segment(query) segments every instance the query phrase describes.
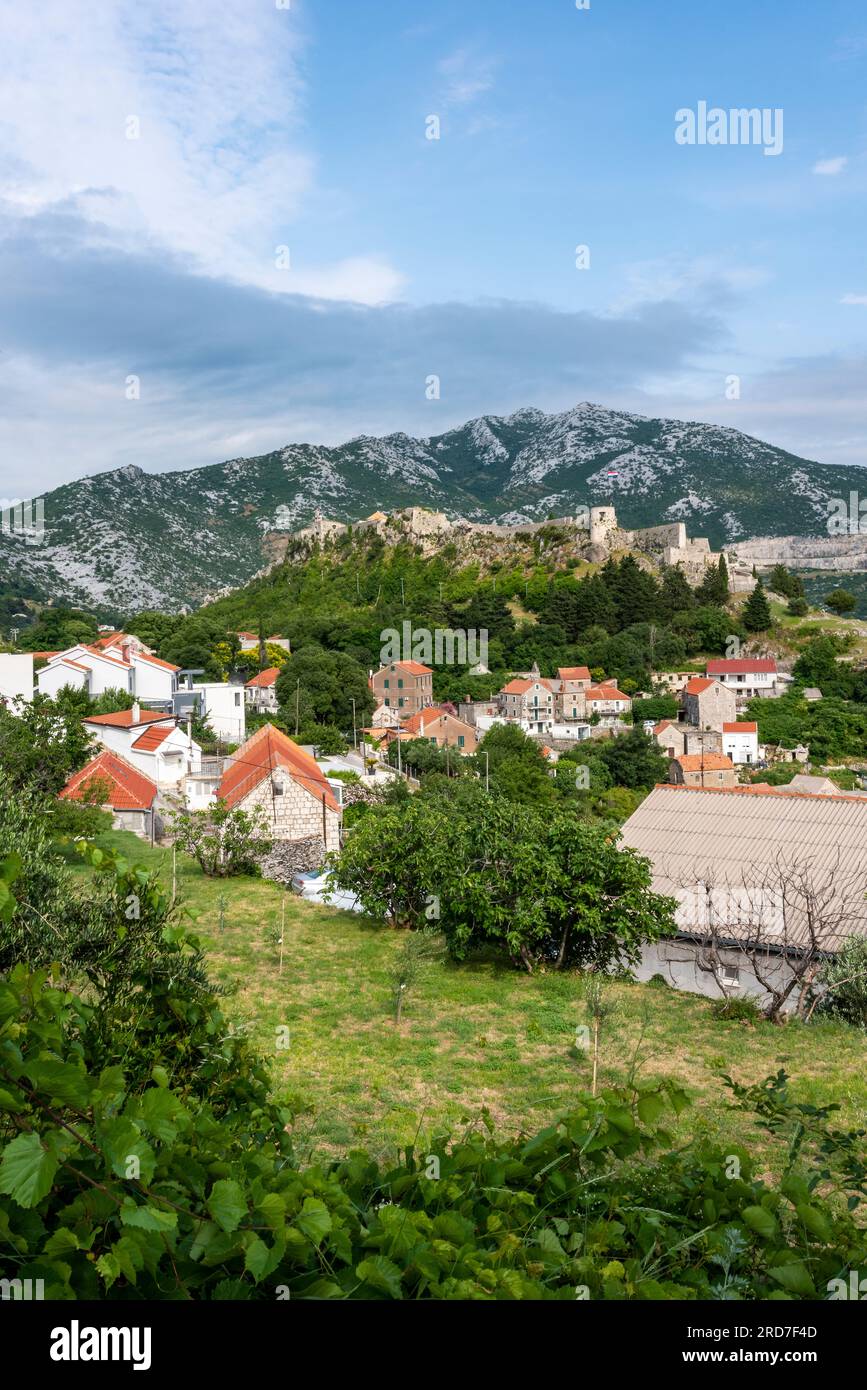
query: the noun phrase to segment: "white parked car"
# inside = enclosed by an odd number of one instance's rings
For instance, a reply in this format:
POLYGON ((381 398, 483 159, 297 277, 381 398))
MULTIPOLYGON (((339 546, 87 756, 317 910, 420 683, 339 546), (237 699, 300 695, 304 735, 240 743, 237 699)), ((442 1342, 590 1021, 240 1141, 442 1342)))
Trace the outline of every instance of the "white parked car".
POLYGON ((362 913, 363 909, 354 893, 336 888, 328 893, 329 874, 313 871, 296 872, 292 878, 292 889, 307 900, 320 903, 344 910, 362 913))

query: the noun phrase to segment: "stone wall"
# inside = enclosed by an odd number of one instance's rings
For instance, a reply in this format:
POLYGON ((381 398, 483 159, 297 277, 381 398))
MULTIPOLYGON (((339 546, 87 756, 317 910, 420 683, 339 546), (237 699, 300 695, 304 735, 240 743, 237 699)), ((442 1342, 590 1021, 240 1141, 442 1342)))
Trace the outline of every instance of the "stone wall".
MULTIPOLYGON (((277 767, 256 786, 239 804, 246 811, 258 806, 263 811, 271 834, 277 841, 297 841, 323 835, 323 807, 321 798, 299 785, 284 768, 277 767), (282 786, 282 792, 277 792, 277 786, 282 786)), ((329 851, 339 849, 339 814, 325 805, 326 846, 329 851)))

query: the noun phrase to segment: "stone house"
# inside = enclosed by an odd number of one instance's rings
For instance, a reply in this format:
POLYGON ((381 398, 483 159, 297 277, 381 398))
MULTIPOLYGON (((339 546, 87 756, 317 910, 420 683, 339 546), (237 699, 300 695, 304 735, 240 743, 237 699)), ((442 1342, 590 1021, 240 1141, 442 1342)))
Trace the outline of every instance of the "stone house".
POLYGON ((338 850, 340 842, 340 808, 332 789, 313 757, 270 723, 264 725, 239 748, 224 771, 217 790, 217 797, 228 805, 250 811, 257 806, 264 812, 268 827, 275 840, 295 841, 317 836, 324 842, 326 850, 338 850))
POLYGON ((104 748, 81 769, 72 775, 59 794, 60 798, 87 802, 94 805, 93 796, 99 789, 101 808, 112 813, 114 829, 128 830, 144 838, 153 839, 159 832, 156 822, 155 804, 159 793, 156 784, 135 767, 109 748, 104 748))
POLYGON ((555 723, 583 722, 587 717, 586 697, 593 684, 589 669, 585 666, 558 668, 557 679, 552 681, 555 697, 555 723))
POLYGON ((402 730, 409 733, 412 737, 425 739, 439 747, 453 747, 465 754, 471 754, 475 752, 478 740, 475 728, 455 715, 437 706, 432 706, 408 718, 402 725, 402 730))
POLYGON ((604 683, 598 686, 590 686, 585 694, 587 716, 598 715, 603 724, 612 724, 630 711, 632 703, 631 698, 619 690, 616 685, 604 683))
POLYGON ((398 712, 402 716, 410 716, 433 704, 432 681, 433 669, 420 662, 411 660, 393 662, 384 666, 370 676, 369 685, 378 703, 398 712))
POLYGON ((652 727, 652 736, 663 752, 672 758, 685 754, 708 752, 722 752, 722 735, 714 731, 703 731, 694 726, 666 718, 652 727))
POLYGON ((691 787, 716 788, 736 787, 738 783, 737 771, 730 758, 720 753, 705 752, 701 753, 684 754, 671 760, 669 771, 669 783, 691 787))
POLYGON ((700 729, 711 729, 721 733, 724 723, 736 721, 736 701, 734 692, 715 680, 705 677, 693 677, 683 689, 680 698, 683 721, 700 729))
POLYGON ((506 684, 499 693, 500 708, 505 719, 518 724, 527 733, 549 733, 554 723, 555 696, 551 683, 540 677, 530 678, 516 678, 506 684))
POLYGON ((778 687, 780 678, 775 659, 749 657, 733 659, 714 659, 707 663, 706 674, 734 691, 739 702, 743 703, 754 697, 774 697, 780 693, 778 687))

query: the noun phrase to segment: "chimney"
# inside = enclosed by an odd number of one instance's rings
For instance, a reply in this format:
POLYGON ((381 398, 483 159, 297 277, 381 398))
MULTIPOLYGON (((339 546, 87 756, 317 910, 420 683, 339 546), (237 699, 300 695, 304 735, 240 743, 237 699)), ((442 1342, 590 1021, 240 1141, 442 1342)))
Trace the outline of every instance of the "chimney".
POLYGON ((139 723, 141 714, 139 702, 136 699, 133 703, 131 711, 132 721, 133 725, 139 723))
POLYGON ((128 641, 121 644, 121 650, 122 658, 127 664, 130 660, 130 646, 128 641))

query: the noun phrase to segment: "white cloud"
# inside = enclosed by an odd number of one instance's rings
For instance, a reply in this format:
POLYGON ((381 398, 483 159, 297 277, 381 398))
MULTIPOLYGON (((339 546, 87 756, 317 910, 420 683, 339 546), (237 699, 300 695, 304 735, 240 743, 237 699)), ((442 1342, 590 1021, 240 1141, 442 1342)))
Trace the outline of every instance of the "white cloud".
POLYGON ((848 156, 838 156, 818 161, 813 165, 812 172, 817 175, 832 176, 838 175, 844 171, 848 163, 848 156))
POLYGON ((493 88, 496 63, 494 59, 476 56, 466 49, 459 49, 438 63, 438 73, 447 80, 442 100, 449 105, 458 106, 469 104, 493 88))
POLYGON ((4 7, 0 30, 5 75, 0 91, 0 150, 6 169, 0 192, 24 216, 53 204, 65 203, 93 224, 95 238, 138 253, 148 246, 181 255, 198 271, 278 291, 305 292, 377 302, 396 293, 402 280, 379 259, 361 253, 332 266, 299 267, 296 277, 273 274, 276 246, 291 243, 291 229, 305 201, 315 194, 313 158, 305 147, 302 119, 304 87, 298 66, 302 43, 291 12, 272 6, 209 6, 197 0, 153 0, 146 6, 121 0, 42 0, 38 6, 4 7), (127 138, 137 121, 139 138, 127 138))
POLYGON ((841 298, 840 303, 847 305, 854 305, 867 306, 867 294, 856 294, 848 293, 841 298))

